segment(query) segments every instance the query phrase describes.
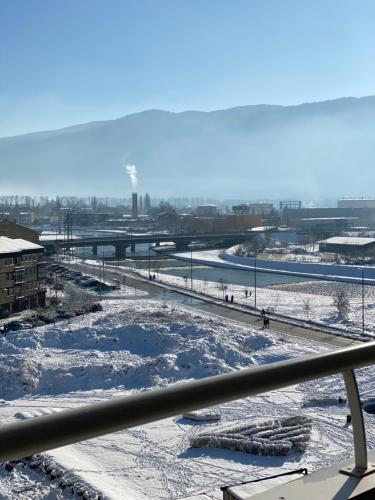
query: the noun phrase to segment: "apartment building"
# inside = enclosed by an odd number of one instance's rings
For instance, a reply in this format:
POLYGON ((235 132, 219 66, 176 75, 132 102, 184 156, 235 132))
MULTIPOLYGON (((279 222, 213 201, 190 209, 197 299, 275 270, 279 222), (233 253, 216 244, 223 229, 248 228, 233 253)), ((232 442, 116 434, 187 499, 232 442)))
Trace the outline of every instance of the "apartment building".
POLYGON ((42 259, 43 258, 44 248, 37 244, 21 239, 12 239, 4 236, 0 236, 0 317, 4 317, 23 310, 31 308, 43 307, 45 304, 45 291, 42 286, 41 282, 45 275, 45 264, 42 259))
POLYGON ((29 228, 17 223, 13 220, 7 219, 1 219, 0 215, 0 236, 4 236, 10 238, 21 238, 25 240, 30 241, 34 243, 39 243, 39 234, 36 230, 29 228))

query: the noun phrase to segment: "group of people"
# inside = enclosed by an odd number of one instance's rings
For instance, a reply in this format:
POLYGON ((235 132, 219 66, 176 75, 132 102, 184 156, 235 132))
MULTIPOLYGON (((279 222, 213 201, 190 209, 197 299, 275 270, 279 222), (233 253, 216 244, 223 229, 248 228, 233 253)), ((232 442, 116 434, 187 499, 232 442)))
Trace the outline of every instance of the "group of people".
MULTIPOLYGON (((231 295, 230 300, 231 303, 235 302, 234 301, 234 297, 235 296, 231 295)), ((227 295, 225 295, 225 301, 228 302, 229 302, 229 296, 227 295)))

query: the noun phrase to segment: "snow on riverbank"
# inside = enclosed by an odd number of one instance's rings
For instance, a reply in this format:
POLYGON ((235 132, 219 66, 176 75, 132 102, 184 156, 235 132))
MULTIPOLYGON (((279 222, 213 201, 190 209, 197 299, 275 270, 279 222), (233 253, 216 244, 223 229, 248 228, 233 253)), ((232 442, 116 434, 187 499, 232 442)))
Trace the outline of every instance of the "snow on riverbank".
MULTIPOLYGON (((361 331, 362 325, 362 299, 357 288, 356 294, 350 293, 348 297, 350 310, 347 321, 337 315, 337 310, 334 305, 335 283, 323 282, 314 283, 314 293, 308 293, 308 287, 305 281, 304 283, 271 286, 262 288, 258 287, 256 293, 257 309, 272 308, 276 313, 303 320, 310 320, 331 326, 336 326, 361 331), (307 292, 303 291, 306 287, 307 292)), ((234 303, 255 306, 255 292, 254 287, 247 287, 232 284, 226 281, 224 272, 222 282, 217 282, 193 279, 193 290, 217 298, 224 299, 225 295, 234 297, 234 303), (249 295, 246 297, 246 290, 249 295)), ((365 325, 367 333, 374 333, 375 323, 375 310, 373 303, 375 296, 375 288, 367 285, 365 295, 365 325)), ((191 281, 188 271, 186 278, 170 275, 159 271, 158 275, 160 281, 189 290, 191 289, 191 281)), ((343 285, 354 287, 359 288, 355 285, 343 285)), ((148 274, 143 271, 144 276, 148 274)))
MULTIPOLYGON (((263 331, 167 302, 138 300, 104 301, 104 310, 67 323, 14 332, 0 339, 0 397, 4 400, 0 407, 1 422, 14 421, 24 416, 73 407, 179 381, 202 377, 326 350, 326 346, 312 342, 263 331)), ((345 424, 348 410, 345 404, 319 405, 305 405, 314 398, 345 396, 342 378, 337 376, 221 405, 215 408, 221 415, 221 422, 200 424, 186 420, 178 416, 48 452, 55 462, 110 498, 117 499, 173 499, 205 491, 212 498, 222 498, 218 487, 305 466, 312 470, 353 454, 351 428, 345 424), (300 415, 312 418, 311 439, 304 454, 294 453, 287 457, 268 457, 221 449, 190 448, 190 440, 202 431, 214 430, 224 426, 251 425, 257 421, 300 415)), ((8 491, 13 477, 19 491, 16 496, 14 491, 3 497, 21 499, 66 498, 67 492, 57 493, 53 485, 49 488, 42 477, 37 479, 25 468, 24 492, 18 467, 14 472, 0 471, 0 491, 8 491)), ((359 381, 364 401, 372 395, 373 368, 359 371, 359 381)), ((370 448, 375 445, 375 431, 372 417, 365 415, 370 448)))

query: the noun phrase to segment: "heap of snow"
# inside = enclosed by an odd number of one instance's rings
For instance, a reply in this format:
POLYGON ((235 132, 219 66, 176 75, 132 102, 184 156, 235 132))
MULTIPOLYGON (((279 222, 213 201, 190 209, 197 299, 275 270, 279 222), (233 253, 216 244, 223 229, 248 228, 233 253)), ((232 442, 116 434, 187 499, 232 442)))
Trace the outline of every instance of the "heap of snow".
POLYGON ((224 427, 213 432, 206 432, 193 436, 190 440, 190 446, 193 448, 224 448, 257 455, 280 456, 285 456, 295 451, 304 452, 310 439, 311 427, 311 420, 305 416, 295 416, 293 417, 287 417, 247 424, 240 424, 229 427, 224 427))
POLYGON ((1 339, 0 362, 0 398, 15 399, 26 394, 61 394, 73 391, 85 391, 99 388, 104 390, 119 387, 123 389, 140 389, 163 385, 186 379, 196 379, 289 357, 288 349, 284 346, 280 357, 280 342, 270 334, 250 330, 234 321, 229 327, 225 321, 172 304, 163 306, 160 301, 128 301, 125 308, 123 301, 109 301, 105 303, 104 310, 55 325, 46 325, 32 329, 10 333, 1 339))

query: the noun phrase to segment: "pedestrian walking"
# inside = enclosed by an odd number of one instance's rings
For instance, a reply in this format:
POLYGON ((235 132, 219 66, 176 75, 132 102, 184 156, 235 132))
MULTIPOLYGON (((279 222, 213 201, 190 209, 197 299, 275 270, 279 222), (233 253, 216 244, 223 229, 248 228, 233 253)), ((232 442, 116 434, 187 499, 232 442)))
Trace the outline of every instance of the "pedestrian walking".
POLYGON ((266 319, 266 329, 269 329, 270 323, 270 321, 268 317, 264 318, 266 319))
POLYGON ((229 300, 229 296, 227 295, 225 295, 225 301, 228 302, 229 300))
POLYGON ((233 303, 234 299, 234 297, 235 296, 231 295, 231 301, 230 299, 231 303, 233 303))
POLYGON ((265 317, 265 310, 263 307, 261 311, 261 315, 264 319, 265 317))
POLYGON ((264 314, 263 319, 263 328, 266 329, 267 327, 267 319, 264 314))
POLYGON ((245 297, 248 298, 248 291, 246 288, 245 293, 245 297))

